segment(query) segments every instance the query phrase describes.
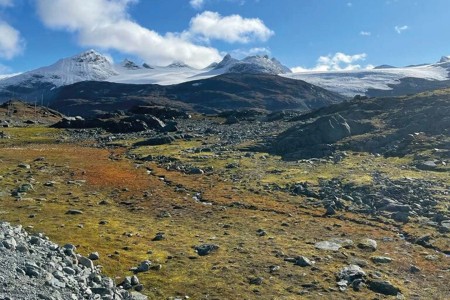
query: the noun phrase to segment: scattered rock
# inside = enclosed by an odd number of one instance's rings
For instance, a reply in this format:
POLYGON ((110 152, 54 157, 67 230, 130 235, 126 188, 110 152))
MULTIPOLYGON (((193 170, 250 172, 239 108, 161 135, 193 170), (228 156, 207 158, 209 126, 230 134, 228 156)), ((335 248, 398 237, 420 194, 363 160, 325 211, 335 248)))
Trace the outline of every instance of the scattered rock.
POLYGON ((90 253, 88 257, 89 259, 94 261, 99 259, 99 253, 97 252, 94 252, 90 253))
POLYGON ((295 264, 296 265, 303 267, 305 267, 312 266, 313 264, 308 258, 303 256, 298 256, 300 257, 296 257, 295 264))
POLYGON ((366 238, 366 239, 361 240, 357 245, 357 247, 361 249, 366 251, 370 251, 372 252, 377 250, 377 243, 375 240, 366 238))
POLYGON ((165 234, 163 232, 159 232, 159 234, 158 232, 152 240, 153 241, 161 241, 165 239, 165 234))
POLYGON ((373 260, 371 261, 378 264, 383 264, 390 263, 392 262, 392 258, 383 256, 373 256, 369 259, 373 260))
POLYGON ((71 215, 76 215, 83 214, 83 211, 74 209, 69 209, 66 213, 66 214, 71 215))
POLYGON ((317 242, 315 245, 316 248, 322 250, 334 251, 338 251, 341 247, 341 245, 337 243, 328 241, 320 241, 322 242, 317 242))
POLYGON ((377 293, 380 293, 386 295, 391 295, 396 296, 399 292, 400 294, 400 289, 391 284, 389 281, 375 280, 371 281, 369 281, 368 285, 369 289, 377 293))
POLYGON ((262 284, 264 279, 261 277, 253 277, 255 278, 250 278, 249 281, 250 284, 255 285, 260 285, 262 284))
POLYGON ((201 256, 205 256, 210 254, 213 252, 217 251, 219 248, 219 246, 215 244, 201 244, 203 245, 196 246, 195 249, 198 255, 201 256))

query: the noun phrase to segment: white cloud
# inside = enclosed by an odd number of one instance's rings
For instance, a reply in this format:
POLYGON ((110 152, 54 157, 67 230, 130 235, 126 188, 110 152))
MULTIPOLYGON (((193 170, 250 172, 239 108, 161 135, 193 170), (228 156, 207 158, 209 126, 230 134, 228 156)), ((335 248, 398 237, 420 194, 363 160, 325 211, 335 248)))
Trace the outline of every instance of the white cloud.
POLYGON ((371 36, 371 32, 365 31, 361 31, 360 34, 362 36, 371 36))
POLYGON ((338 52, 333 55, 321 56, 318 58, 316 66, 312 68, 296 67, 290 69, 294 72, 300 72, 323 71, 335 71, 352 70, 367 69, 371 69, 374 67, 371 65, 362 66, 359 64, 354 64, 357 62, 366 60, 367 54, 364 53, 352 55, 348 55, 340 52, 338 52))
POLYGON ((129 5, 139 2, 135 0, 37 0, 38 14, 45 25, 49 28, 59 30, 64 30, 74 33, 77 37, 80 45, 88 47, 95 47, 105 50, 113 50, 137 56, 149 63, 157 65, 165 65, 177 61, 182 61, 194 67, 201 68, 213 62, 220 61, 221 55, 217 49, 203 44, 196 44, 196 40, 204 42, 213 39, 219 39, 230 42, 246 42, 252 40, 265 40, 273 33, 258 19, 245 19, 239 16, 223 17, 216 13, 206 12, 198 15, 192 19, 190 28, 182 33, 167 33, 163 35, 144 27, 132 20, 128 13, 129 5), (200 28, 203 24, 207 28, 200 28))
POLYGON ((203 67, 221 58, 218 50, 210 47, 197 45, 175 34, 169 33, 162 35, 152 30, 143 27, 131 19, 127 13, 128 5, 138 1, 132 0, 38 0, 37 4, 39 17, 48 28, 66 30, 77 34, 79 43, 83 46, 96 47, 103 49, 114 49, 121 52, 138 56, 149 63, 160 65, 168 64, 174 61, 183 61, 195 67, 203 67))
POLYGON ((232 50, 230 54, 231 54, 232 57, 241 58, 248 57, 246 56, 263 55, 271 55, 271 53, 270 49, 263 47, 254 47, 256 48, 246 49, 238 49, 232 50))
POLYGON ((398 25, 394 27, 395 31, 399 34, 400 34, 404 31, 409 29, 409 26, 405 25, 401 26, 398 26, 398 25))
POLYGON ((189 36, 197 36, 206 40, 220 40, 232 43, 246 43, 257 40, 262 41, 266 41, 275 33, 267 27, 259 18, 244 18, 239 15, 221 16, 218 12, 205 11, 191 19, 190 26, 188 33, 189 36))
POLYGON ((201 9, 203 7, 205 0, 190 0, 190 4, 193 8, 197 9, 201 9))
POLYGON ((13 4, 13 0, 0 0, 0 7, 12 7, 14 3, 13 4))
POLYGON ((20 32, 8 24, 0 21, 0 58, 11 59, 16 56, 23 52, 24 42, 20 36, 20 32))

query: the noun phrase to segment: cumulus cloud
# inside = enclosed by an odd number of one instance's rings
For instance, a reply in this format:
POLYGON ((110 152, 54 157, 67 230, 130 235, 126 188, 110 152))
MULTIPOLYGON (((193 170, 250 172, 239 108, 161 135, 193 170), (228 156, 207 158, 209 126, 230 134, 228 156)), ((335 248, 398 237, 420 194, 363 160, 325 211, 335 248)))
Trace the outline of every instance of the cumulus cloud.
POLYGON ((8 24, 0 21, 0 58, 8 59, 12 59, 14 57, 18 55, 23 52, 24 42, 22 38, 19 31, 8 24))
POLYGON ((44 24, 49 28, 57 30, 64 30, 74 33, 77 37, 80 45, 88 47, 97 47, 104 50, 111 49, 138 56, 150 64, 164 65, 177 61, 182 61, 194 67, 201 68, 213 62, 220 61, 221 55, 217 49, 204 44, 205 41, 216 39, 232 42, 246 42, 252 40, 265 40, 273 33, 258 19, 245 19, 239 16, 223 17, 216 13, 206 12, 198 15, 191 20, 189 29, 181 33, 167 33, 163 35, 155 31, 144 27, 132 20, 128 13, 129 5, 139 2, 136 0, 37 0, 38 15, 44 24), (203 24, 207 27, 202 29, 203 24))
POLYGON ((12 7, 14 3, 13 4, 13 0, 0 0, 0 7, 12 7))
POLYGON ((364 53, 352 55, 348 55, 340 52, 338 52, 333 55, 321 56, 318 58, 316 66, 312 68, 296 67, 292 68, 293 72, 330 71, 356 70, 363 69, 371 69, 374 67, 371 65, 361 66, 361 64, 357 64, 357 62, 366 60, 367 54, 364 53))
POLYGON ((407 25, 399 26, 398 25, 394 27, 394 30, 399 34, 400 34, 404 31, 409 29, 409 25, 408 27, 407 25))
POLYGON ((244 18, 239 15, 223 16, 216 12, 206 11, 191 19, 188 35, 198 36, 208 41, 211 40, 220 40, 232 43, 248 43, 255 40, 266 41, 275 33, 273 31, 266 27, 262 20, 255 18, 244 18))
POLYGON ((360 35, 363 36, 371 36, 371 32, 365 31, 360 31, 360 35))
POLYGON ((203 7, 205 0, 190 0, 190 4, 193 8, 197 9, 201 9, 203 7))
POLYGON ((221 57, 218 50, 210 47, 197 45, 175 34, 169 33, 162 35, 152 30, 146 28, 133 21, 127 13, 128 6, 137 1, 131 0, 37 0, 38 15, 46 26, 53 29, 66 30, 77 34, 79 43, 84 46, 97 47, 104 49, 114 49, 126 53, 138 56, 149 63, 160 65, 168 64, 174 61, 183 61, 195 67, 203 67, 214 61, 218 61, 221 57))

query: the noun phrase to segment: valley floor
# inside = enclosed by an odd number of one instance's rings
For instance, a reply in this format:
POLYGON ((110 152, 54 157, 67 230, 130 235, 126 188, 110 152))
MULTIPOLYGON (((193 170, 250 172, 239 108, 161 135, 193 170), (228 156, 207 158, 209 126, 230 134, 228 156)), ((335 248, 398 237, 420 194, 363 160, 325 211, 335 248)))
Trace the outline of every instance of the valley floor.
POLYGON ((181 121, 179 125, 188 137, 160 146, 140 146, 135 142, 147 140, 147 135, 113 135, 94 130, 62 130, 36 127, 3 129, 6 138, 0 139, 0 220, 22 225, 32 232, 43 232, 58 244, 74 244, 83 256, 98 250, 104 273, 114 278, 133 275, 129 269, 148 259, 154 267, 138 275, 148 299, 239 299, 382 299, 392 297, 408 299, 450 299, 450 249, 449 194, 450 178, 448 172, 426 171, 411 167, 412 157, 388 158, 362 152, 348 152, 337 158, 315 159, 287 162, 276 156, 249 151, 256 137, 270 136, 284 129, 285 125, 276 123, 262 124, 247 122, 231 125, 221 124, 223 120, 211 118, 198 119, 181 121), (393 220, 390 213, 374 213, 363 208, 365 199, 387 191, 394 197, 397 191, 414 211, 407 220, 393 220), (215 245, 219 248, 201 257, 196 247, 207 244, 215 245), (350 265, 358 265, 363 272, 348 274, 350 265), (337 209, 326 209, 326 201, 332 199, 337 209), (414 199, 425 209, 415 209, 414 199), (78 210, 80 214, 68 214, 69 210, 78 210), (324 245, 335 249, 326 250, 324 245))

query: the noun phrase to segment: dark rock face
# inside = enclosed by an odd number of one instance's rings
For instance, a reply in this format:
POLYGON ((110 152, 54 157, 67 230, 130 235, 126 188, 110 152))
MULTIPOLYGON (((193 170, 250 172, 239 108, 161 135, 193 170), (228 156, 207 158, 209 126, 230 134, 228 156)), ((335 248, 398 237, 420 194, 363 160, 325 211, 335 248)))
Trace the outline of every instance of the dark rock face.
POLYGON ((109 132, 114 133, 125 133, 145 131, 150 129, 157 130, 162 130, 166 125, 159 119, 151 115, 142 115, 140 116, 131 116, 122 118, 118 118, 102 119, 98 118, 87 120, 80 118, 65 118, 61 121, 51 126, 57 128, 85 129, 86 128, 101 128, 109 132))

